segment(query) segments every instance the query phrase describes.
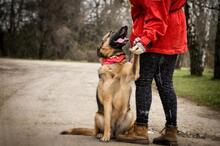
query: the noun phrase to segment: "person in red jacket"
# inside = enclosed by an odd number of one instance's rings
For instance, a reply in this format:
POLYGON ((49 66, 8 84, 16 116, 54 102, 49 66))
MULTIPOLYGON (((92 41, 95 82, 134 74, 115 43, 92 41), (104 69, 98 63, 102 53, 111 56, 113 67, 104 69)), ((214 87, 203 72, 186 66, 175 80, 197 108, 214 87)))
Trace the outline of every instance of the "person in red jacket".
POLYGON ((172 81, 177 55, 187 51, 187 44, 186 21, 183 7, 187 0, 130 0, 131 8, 131 12, 133 23, 130 39, 132 47, 130 52, 140 55, 140 78, 135 82, 136 86, 136 121, 132 129, 127 134, 118 136, 118 140, 122 141, 135 143, 148 144, 149 142, 147 131, 148 131, 148 118, 152 97, 151 85, 153 79, 155 80, 166 118, 165 133, 158 138, 154 138, 153 142, 154 144, 169 145, 177 145, 177 98, 173 86, 173 81, 172 81))

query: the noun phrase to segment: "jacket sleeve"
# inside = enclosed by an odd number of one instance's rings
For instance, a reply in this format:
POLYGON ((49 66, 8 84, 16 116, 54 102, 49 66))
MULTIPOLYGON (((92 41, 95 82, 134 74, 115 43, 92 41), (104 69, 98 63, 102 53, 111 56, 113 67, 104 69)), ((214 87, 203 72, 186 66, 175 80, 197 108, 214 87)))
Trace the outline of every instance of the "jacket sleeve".
POLYGON ((143 34, 141 37, 141 43, 146 46, 152 41, 155 41, 160 37, 165 35, 168 25, 168 19, 169 11, 171 4, 171 0, 143 0, 143 6, 146 11, 144 18, 144 21, 143 34))

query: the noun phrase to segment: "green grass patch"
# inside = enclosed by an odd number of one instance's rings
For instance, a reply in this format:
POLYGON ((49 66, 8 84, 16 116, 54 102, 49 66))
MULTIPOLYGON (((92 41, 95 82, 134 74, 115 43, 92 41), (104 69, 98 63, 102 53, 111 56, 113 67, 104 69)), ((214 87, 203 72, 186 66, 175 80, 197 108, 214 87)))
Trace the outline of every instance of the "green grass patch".
POLYGON ((213 74, 213 72, 209 70, 207 70, 205 71, 203 76, 202 77, 192 76, 190 75, 190 71, 187 69, 183 69, 181 70, 176 70, 174 74, 174 84, 175 90, 177 95, 181 97, 186 97, 193 100, 206 105, 216 108, 220 108, 220 80, 212 80, 213 74))

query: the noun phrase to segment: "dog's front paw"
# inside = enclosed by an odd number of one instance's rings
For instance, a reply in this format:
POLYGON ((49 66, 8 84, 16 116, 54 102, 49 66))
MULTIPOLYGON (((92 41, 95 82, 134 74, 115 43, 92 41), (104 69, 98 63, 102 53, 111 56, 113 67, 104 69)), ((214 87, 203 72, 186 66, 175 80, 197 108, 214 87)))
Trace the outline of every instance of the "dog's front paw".
POLYGON ((110 135, 105 136, 105 134, 100 140, 103 142, 109 142, 110 140, 110 135))

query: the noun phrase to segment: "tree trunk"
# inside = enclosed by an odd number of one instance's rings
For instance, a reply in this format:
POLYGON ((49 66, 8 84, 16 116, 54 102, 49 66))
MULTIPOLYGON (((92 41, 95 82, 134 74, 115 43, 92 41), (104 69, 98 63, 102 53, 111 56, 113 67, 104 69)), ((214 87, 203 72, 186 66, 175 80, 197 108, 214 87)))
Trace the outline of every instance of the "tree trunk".
POLYGON ((204 48, 200 48, 199 45, 191 45, 190 52, 190 69, 191 75, 202 76, 203 74, 204 69, 205 65, 205 50, 204 48))
POLYGON ((4 46, 4 32, 0 30, 0 55, 4 57, 7 56, 7 53, 4 46))
MULTIPOLYGON (((200 20, 199 18, 204 16, 205 12, 204 14, 203 10, 196 7, 195 8, 194 1, 193 2, 189 2, 187 3, 185 8, 187 23, 188 44, 190 55, 190 67, 191 75, 202 76, 205 66, 205 62, 206 52, 205 54, 206 46, 206 42, 201 42, 201 40, 204 40, 204 33, 206 32, 202 31, 199 30, 202 29, 204 30, 205 24, 199 24, 200 20), (191 3, 191 5, 188 4, 191 3)), ((198 0, 195 2, 199 2, 198 0)))
MULTIPOLYGON (((214 70, 214 79, 220 79, 220 13, 219 11, 218 18, 218 22, 216 36, 216 42, 215 51, 215 55, 214 70)), ((220 0, 219 1, 219 8, 220 6, 220 0)))
POLYGON ((43 50, 46 50, 46 33, 43 28, 44 26, 42 25, 44 25, 42 20, 40 24, 39 22, 39 28, 41 35, 39 39, 39 44, 40 42, 39 48, 39 52, 38 57, 39 59, 43 59, 44 53, 45 51, 43 50))
POLYGON ((13 0, 11 1, 10 10, 10 24, 9 33, 14 33, 15 31, 15 9, 14 11, 15 4, 15 0, 13 0))

